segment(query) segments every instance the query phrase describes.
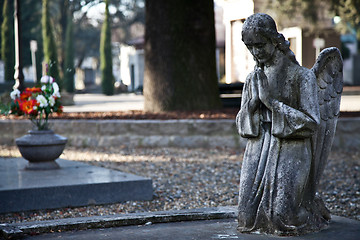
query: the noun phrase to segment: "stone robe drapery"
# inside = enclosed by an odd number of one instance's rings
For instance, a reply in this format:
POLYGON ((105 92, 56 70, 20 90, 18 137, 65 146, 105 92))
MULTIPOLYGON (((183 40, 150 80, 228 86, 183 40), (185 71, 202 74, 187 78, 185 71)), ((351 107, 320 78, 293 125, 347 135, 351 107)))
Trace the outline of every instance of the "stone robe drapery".
POLYGON ((313 212, 312 205, 314 201, 308 192, 307 185, 311 171, 311 167, 313 156, 312 136, 316 131, 320 121, 319 105, 318 101, 316 77, 311 71, 300 66, 296 66, 291 69, 287 69, 285 73, 286 79, 268 79, 269 84, 272 88, 272 93, 274 98, 272 111, 268 109, 261 103, 255 111, 251 112, 250 101, 253 95, 251 87, 255 72, 250 73, 243 88, 241 108, 236 119, 238 130, 242 137, 248 138, 243 160, 240 178, 238 228, 241 232, 259 231, 261 232, 281 234, 291 234, 311 231, 312 228, 316 228, 324 222, 321 215, 313 212))

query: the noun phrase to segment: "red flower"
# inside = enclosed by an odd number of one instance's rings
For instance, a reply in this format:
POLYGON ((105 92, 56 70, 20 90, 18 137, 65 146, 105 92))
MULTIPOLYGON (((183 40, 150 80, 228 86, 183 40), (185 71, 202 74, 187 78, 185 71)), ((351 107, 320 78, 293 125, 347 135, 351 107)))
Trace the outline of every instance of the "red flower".
POLYGON ((26 89, 26 90, 21 93, 20 95, 20 99, 23 101, 27 101, 32 95, 32 93, 26 89))
POLYGON ((59 114, 63 112, 63 108, 59 100, 61 95, 57 92, 57 94, 53 93, 54 89, 58 89, 57 84, 50 82, 45 85, 43 83, 42 88, 38 87, 26 88, 22 93, 18 90, 14 90, 9 96, 14 100, 11 103, 11 108, 10 113, 17 115, 28 115, 31 121, 36 125, 38 129, 47 129, 48 125, 48 118, 50 114, 54 113, 59 114), (51 103, 45 107, 46 104, 40 106, 40 104, 37 99, 41 99, 41 103, 42 102, 51 100, 51 103))
POLYGON ((31 88, 26 88, 25 91, 28 91, 34 93, 42 92, 41 88, 35 87, 31 88))
POLYGON ((32 115, 37 114, 37 110, 34 110, 34 106, 38 106, 38 104, 36 100, 37 99, 30 99, 32 100, 24 101, 20 102, 20 109, 26 114, 32 115))

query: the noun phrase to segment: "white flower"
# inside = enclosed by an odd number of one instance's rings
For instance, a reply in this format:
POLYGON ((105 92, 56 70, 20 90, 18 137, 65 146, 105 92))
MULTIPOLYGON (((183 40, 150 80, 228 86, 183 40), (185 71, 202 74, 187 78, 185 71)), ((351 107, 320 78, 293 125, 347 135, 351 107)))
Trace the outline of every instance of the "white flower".
POLYGON ((49 104, 52 108, 55 104, 55 97, 53 96, 52 95, 49 99, 49 104))
POLYGON ((45 91, 46 89, 46 85, 43 85, 41 88, 42 91, 45 91))
POLYGON ((54 79, 50 76, 44 75, 43 77, 42 75, 41 81, 40 79, 41 83, 46 83, 44 84, 49 83, 53 83, 54 81, 54 79))
POLYGON ((13 90, 10 94, 11 99, 15 100, 16 98, 20 97, 20 91, 18 89, 14 89, 16 90, 13 90))
POLYGON ((45 83, 45 84, 49 82, 50 76, 44 75, 45 76, 42 76, 40 81, 42 82, 40 83, 45 83))
POLYGON ((44 108, 48 106, 48 103, 46 99, 43 95, 38 95, 36 98, 37 102, 39 103, 39 107, 44 108))
POLYGON ((52 85, 54 92, 53 94, 57 94, 59 91, 59 87, 57 83, 55 81, 52 85))
POLYGON ((35 105, 33 108, 34 111, 37 111, 38 109, 37 105, 36 107, 35 105))
POLYGON ((53 93, 52 95, 53 97, 60 98, 61 97, 60 92, 56 92, 58 93, 53 93))

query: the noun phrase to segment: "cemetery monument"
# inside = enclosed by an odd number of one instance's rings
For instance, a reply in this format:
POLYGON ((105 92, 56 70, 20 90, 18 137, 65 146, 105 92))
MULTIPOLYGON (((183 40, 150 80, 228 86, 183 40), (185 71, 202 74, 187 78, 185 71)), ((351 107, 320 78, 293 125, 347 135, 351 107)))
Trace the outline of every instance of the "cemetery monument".
POLYGON ((319 231, 327 227, 330 220, 330 213, 321 198, 317 193, 317 188, 329 154, 335 131, 340 105, 340 101, 343 83, 342 76, 342 59, 338 48, 328 48, 322 51, 312 69, 300 66, 283 35, 277 32, 275 21, 267 14, 258 13, 250 16, 244 23, 242 31, 242 40, 253 56, 256 63, 255 68, 248 76, 243 90, 241 108, 236 119, 237 127, 241 136, 248 139, 242 165, 240 181, 238 227, 239 232, 257 232, 280 235, 297 235, 319 231))

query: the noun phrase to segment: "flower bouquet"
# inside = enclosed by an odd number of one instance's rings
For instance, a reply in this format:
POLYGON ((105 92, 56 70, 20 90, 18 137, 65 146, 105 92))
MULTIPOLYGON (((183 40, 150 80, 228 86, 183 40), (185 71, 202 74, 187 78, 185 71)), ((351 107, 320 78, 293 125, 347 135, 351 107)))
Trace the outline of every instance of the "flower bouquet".
POLYGON ((67 142, 67 138, 56 134, 48 128, 48 118, 53 113, 61 113, 63 108, 60 101, 60 96, 59 87, 52 77, 46 75, 41 78, 41 86, 39 87, 27 88, 22 92, 16 89, 10 93, 11 100, 10 110, 10 114, 21 115, 28 116, 37 128, 33 130, 28 131, 28 134, 16 139, 15 142, 23 158, 29 161, 29 162, 25 169, 30 170, 40 170, 57 169, 60 167, 55 161, 62 153, 67 142))
POLYGON ((12 100, 10 108, 10 114, 14 114, 19 116, 23 115, 28 116, 37 128, 37 130, 48 130, 48 118, 52 113, 56 113, 60 114, 63 110, 60 100, 61 96, 59 91, 59 87, 58 85, 51 76, 44 75, 41 79, 41 87, 26 88, 22 93, 17 88, 9 94, 12 100))

